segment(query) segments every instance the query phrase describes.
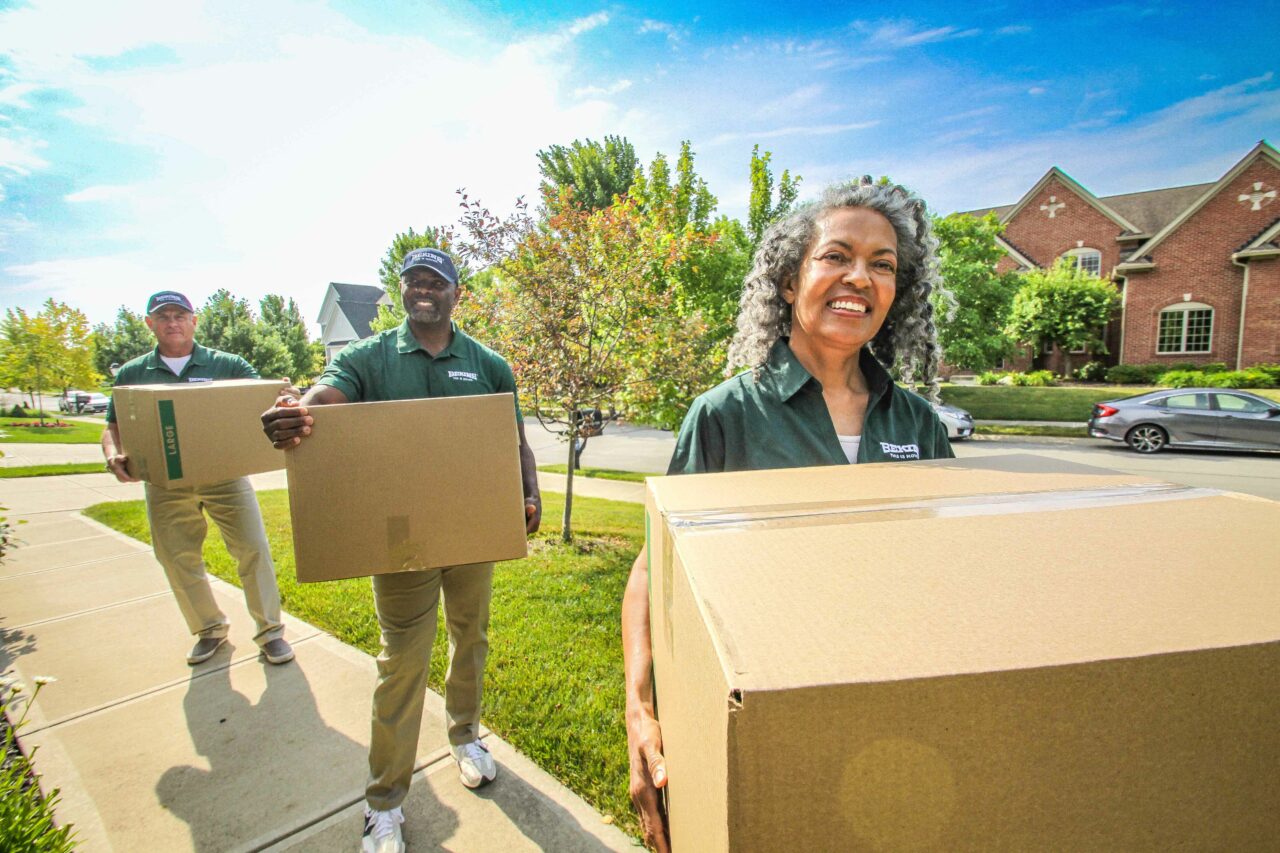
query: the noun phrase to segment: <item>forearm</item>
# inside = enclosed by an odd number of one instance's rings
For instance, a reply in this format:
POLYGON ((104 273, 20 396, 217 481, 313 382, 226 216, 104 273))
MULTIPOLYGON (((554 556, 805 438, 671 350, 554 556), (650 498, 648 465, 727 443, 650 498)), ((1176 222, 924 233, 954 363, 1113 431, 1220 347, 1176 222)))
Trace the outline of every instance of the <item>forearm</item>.
POLYGON ((118 425, 114 423, 110 423, 103 432, 100 441, 104 457, 108 459, 121 453, 118 425))
POLYGON ((622 629, 627 717, 641 713, 654 714, 652 683, 652 654, 650 629, 647 566, 647 545, 636 558, 624 594, 622 609, 622 629))
POLYGON ((527 440, 523 421, 517 419, 519 443, 520 441, 519 452, 523 494, 526 500, 537 500, 540 504, 540 491, 538 483, 536 459, 527 440))

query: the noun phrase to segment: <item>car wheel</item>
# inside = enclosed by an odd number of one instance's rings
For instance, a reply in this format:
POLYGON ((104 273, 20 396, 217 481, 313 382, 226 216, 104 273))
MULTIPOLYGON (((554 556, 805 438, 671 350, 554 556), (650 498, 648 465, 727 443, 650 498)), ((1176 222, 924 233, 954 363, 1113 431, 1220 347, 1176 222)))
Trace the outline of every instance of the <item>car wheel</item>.
POLYGON ((1140 453, 1150 454, 1158 452, 1168 444, 1168 435, 1161 427, 1150 424, 1142 424, 1132 428, 1126 435, 1126 441, 1131 448, 1140 453))

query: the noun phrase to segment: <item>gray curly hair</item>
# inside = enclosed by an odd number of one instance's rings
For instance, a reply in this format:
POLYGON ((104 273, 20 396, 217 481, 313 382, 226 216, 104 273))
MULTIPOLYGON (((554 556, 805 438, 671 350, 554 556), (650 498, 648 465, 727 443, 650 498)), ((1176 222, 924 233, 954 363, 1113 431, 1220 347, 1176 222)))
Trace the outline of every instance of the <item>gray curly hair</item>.
POLYGON ((943 291, 938 271, 938 240, 934 237, 926 204, 905 188, 891 183, 874 183, 868 175, 859 181, 829 186, 818 200, 802 206, 767 229, 755 254, 752 268, 745 280, 737 320, 737 330, 728 350, 727 376, 743 368, 757 369, 764 364, 777 338, 791 335, 792 307, 782 298, 782 284, 794 280, 817 230, 817 222, 827 211, 848 207, 865 207, 883 214, 895 229, 898 245, 898 266, 895 298, 886 321, 868 346, 878 361, 888 369, 896 367, 904 384, 925 386, 927 398, 938 401, 938 367, 940 359, 931 294, 943 291))

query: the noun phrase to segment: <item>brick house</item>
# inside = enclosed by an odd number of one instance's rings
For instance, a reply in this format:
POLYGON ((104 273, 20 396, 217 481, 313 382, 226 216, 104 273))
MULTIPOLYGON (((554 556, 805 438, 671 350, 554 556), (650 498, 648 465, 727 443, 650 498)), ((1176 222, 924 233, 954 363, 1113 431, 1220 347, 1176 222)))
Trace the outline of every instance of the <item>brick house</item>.
MULTIPOLYGON (((1096 356, 1109 364, 1196 363, 1224 362, 1234 368, 1280 361, 1280 151, 1263 140, 1216 182, 1099 197, 1054 166, 1016 204, 967 212, 979 216, 993 211, 1006 227, 1000 242, 1007 254, 997 267, 1001 272, 1050 266, 1065 255, 1084 268, 1114 281, 1122 294, 1122 307, 1105 332, 1108 354, 1096 356)), ((1047 352, 1035 361, 1053 370, 1061 370, 1062 353, 1047 352)), ((1025 370, 1033 361, 1029 352, 1009 362, 1008 367, 1025 370)), ((1084 353, 1071 357, 1075 365, 1083 362, 1084 353)))

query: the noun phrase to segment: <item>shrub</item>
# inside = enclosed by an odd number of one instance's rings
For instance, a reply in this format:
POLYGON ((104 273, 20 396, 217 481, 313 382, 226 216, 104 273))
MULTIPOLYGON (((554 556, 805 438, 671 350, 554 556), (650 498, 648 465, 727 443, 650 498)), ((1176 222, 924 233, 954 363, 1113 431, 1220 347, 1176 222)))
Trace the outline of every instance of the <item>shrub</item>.
POLYGON ((21 405, 17 405, 15 404, 8 414, 9 417, 20 418, 27 416, 26 412, 21 405))
POLYGON ((1002 375, 998 372, 986 371, 979 374, 977 378, 977 383, 980 385, 993 385, 997 384, 1002 375))
POLYGON ((1280 387, 1280 364, 1258 364, 1249 369, 1260 371, 1267 375, 1270 384, 1266 387, 1280 387))
POLYGON ((1113 366, 1107 369, 1105 376, 1107 382, 1119 384, 1153 384, 1160 375, 1174 367, 1165 365, 1135 365, 1124 364, 1113 366))
POLYGON ((1207 377, 1201 371, 1187 370, 1169 370, 1156 377, 1155 384, 1162 386, 1174 388, 1203 387, 1207 382, 1207 377))
POLYGON ((1081 381, 1092 382, 1098 382, 1103 381, 1106 377, 1108 370, 1107 366, 1101 361, 1090 361, 1078 369, 1073 372, 1073 377, 1081 381))
POLYGON ((1206 376, 1206 382, 1209 386, 1214 387, 1249 389, 1265 388, 1273 386, 1272 378, 1267 372, 1251 368, 1243 371, 1226 371, 1206 376))
POLYGON ((1199 365, 1194 368, 1207 375, 1229 372, 1226 363, 1221 362, 1199 365))

